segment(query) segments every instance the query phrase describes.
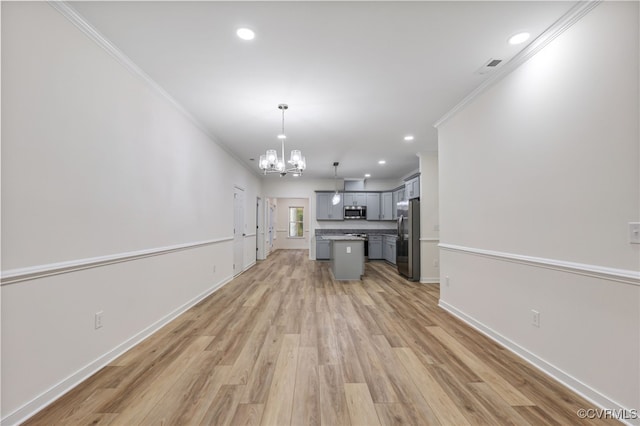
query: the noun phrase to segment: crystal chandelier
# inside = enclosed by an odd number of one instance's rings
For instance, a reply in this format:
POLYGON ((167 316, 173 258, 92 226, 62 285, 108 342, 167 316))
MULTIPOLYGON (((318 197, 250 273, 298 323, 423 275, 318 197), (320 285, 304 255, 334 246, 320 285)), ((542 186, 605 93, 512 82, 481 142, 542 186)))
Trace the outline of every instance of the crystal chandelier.
POLYGON ((281 157, 278 159, 277 151, 273 149, 267 150, 265 154, 260 156, 259 165, 260 169, 263 170, 264 174, 271 173, 278 173, 282 176, 284 176, 288 173, 292 173, 294 177, 302 175, 302 174, 306 167, 306 161, 300 150, 292 150, 288 162, 289 166, 286 166, 285 161, 285 154, 284 141, 286 138, 284 131, 284 113, 288 108, 288 104, 279 104, 278 107, 282 112, 282 132, 277 136, 281 141, 281 157))

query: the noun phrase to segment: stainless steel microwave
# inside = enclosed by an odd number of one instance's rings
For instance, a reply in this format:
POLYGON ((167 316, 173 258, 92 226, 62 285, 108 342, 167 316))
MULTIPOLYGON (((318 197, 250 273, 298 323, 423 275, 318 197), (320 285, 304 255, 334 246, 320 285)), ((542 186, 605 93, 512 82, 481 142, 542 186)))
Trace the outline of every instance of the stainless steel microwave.
POLYGON ((366 206, 345 206, 344 209, 344 218, 345 220, 350 219, 366 219, 366 206))

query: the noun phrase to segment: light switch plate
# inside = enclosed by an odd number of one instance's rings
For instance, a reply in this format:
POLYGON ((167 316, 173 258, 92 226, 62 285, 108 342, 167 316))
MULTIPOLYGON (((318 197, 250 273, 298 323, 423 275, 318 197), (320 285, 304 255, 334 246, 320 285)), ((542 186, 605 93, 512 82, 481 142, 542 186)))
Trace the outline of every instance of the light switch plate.
POLYGON ((630 222, 629 225, 629 242, 633 244, 640 244, 640 222, 630 222))
POLYGON ((346 247, 346 252, 347 254, 351 253, 351 247, 349 246, 346 247))

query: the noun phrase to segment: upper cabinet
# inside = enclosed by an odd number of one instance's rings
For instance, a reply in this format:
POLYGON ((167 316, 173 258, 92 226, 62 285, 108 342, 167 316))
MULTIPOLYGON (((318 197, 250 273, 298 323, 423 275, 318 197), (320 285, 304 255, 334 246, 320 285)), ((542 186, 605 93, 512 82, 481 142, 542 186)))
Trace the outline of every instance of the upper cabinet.
POLYGON ((366 220, 380 220, 380 193, 366 193, 366 205, 367 209, 366 214, 366 220))
POLYGON ((332 192, 323 192, 321 193, 316 193, 316 220, 343 220, 343 203, 344 197, 341 196, 340 202, 336 205, 333 205, 332 200, 334 193, 332 192))
POLYGON ((405 187, 406 199, 408 200, 420 197, 420 179, 419 175, 405 181, 405 187))
POLYGON ((394 196, 392 192, 384 192, 380 194, 380 220, 394 220, 393 213, 395 209, 394 196))
POLYGON ((328 191, 322 191, 316 192, 316 219, 321 221, 325 220, 344 221, 344 206, 359 206, 366 207, 366 220, 372 221, 387 220, 397 220, 397 203, 406 200, 420 197, 420 187, 419 174, 405 181, 405 185, 398 188, 392 191, 380 192, 342 192, 340 201, 335 207, 332 203, 334 192, 328 191))
POLYGON ((406 201, 406 195, 405 197, 406 192, 404 186, 402 187, 397 189, 393 191, 393 200, 392 219, 395 219, 394 220, 398 218, 397 213, 397 203, 402 201, 406 201))
POLYGON ((344 192, 344 199, 343 206, 366 206, 367 204, 366 193, 350 193, 344 192))

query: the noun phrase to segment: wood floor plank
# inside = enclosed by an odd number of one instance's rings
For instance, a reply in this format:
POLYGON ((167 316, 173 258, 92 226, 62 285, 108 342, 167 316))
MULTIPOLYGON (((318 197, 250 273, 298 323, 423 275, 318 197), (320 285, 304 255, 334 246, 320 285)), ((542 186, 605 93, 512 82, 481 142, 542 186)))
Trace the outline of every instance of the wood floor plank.
POLYGON ((365 383, 365 378, 361 366, 359 362, 356 348, 354 344, 347 324, 356 320, 356 318, 348 316, 354 312, 342 309, 345 304, 350 304, 350 297, 345 297, 340 300, 337 311, 333 313, 333 327, 337 346, 339 363, 341 367, 344 381, 347 383, 365 383))
POLYGON ((270 327, 269 322, 261 318, 252 331, 234 362, 231 371, 229 379, 229 384, 247 384, 249 376, 255 365, 261 349, 264 343, 270 327))
POLYGON ((242 395, 244 392, 244 385, 222 385, 204 415, 200 423, 201 426, 217 425, 222 426, 231 425, 242 395))
POLYGON ((529 422, 526 420, 496 393, 494 389, 486 383, 470 383, 468 386, 476 397, 484 406, 488 407, 493 415, 501 425, 527 426, 531 426, 529 422))
POLYGON ((319 365, 321 424, 324 426, 350 426, 351 424, 344 389, 344 382, 339 365, 319 365))
POLYGON ((188 367, 209 344, 211 339, 209 336, 199 336, 193 340, 192 344, 185 348, 175 360, 166 366, 148 385, 143 388, 137 389, 132 396, 132 402, 125 407, 119 412, 118 421, 127 424, 140 424, 145 417, 150 413, 162 398, 174 385, 188 367))
MULTIPOLYGON (((164 424, 168 425, 191 424, 199 424, 207 412, 213 400, 224 383, 228 381, 231 366, 217 366, 203 367, 208 364, 202 361, 200 369, 189 368, 155 406, 139 424, 144 425, 151 425, 164 424)), ((200 358, 203 361, 210 357, 211 353, 203 352, 200 358)))
POLYGON ((344 383, 345 392, 345 396, 352 426, 375 426, 380 424, 368 386, 363 383, 344 383))
POLYGON ((285 334, 280 352, 274 372, 274 378, 271 384, 267 400, 262 417, 261 424, 265 426, 286 425, 290 424, 291 419, 298 361, 298 356, 300 336, 297 334, 285 334))
POLYGON ((318 358, 317 348, 313 347, 300 347, 299 352, 292 413, 291 424, 296 425, 318 426, 321 424, 318 358))
POLYGON ((576 418, 578 408, 594 408, 590 403, 438 307, 439 286, 408 282, 387 262, 367 262, 363 280, 335 281, 328 262, 311 261, 306 250, 277 250, 202 301, 22 424, 27 426, 69 426, 95 424, 126 426, 149 425, 243 425, 270 424, 278 426, 375 424, 388 425, 535 425, 547 424, 596 426, 620 424, 613 419, 585 420, 576 418))
POLYGON ((502 377, 493 370, 489 368, 475 355, 468 350, 461 344, 439 327, 427 327, 427 330, 439 340, 446 345, 467 365, 479 376, 486 382, 510 405, 535 405, 526 397, 502 377))
POLYGON ((433 377, 447 394, 458 408, 458 409, 468 420, 472 425, 492 425, 499 424, 498 420, 489 407, 483 405, 468 388, 468 383, 461 382, 462 378, 453 373, 445 364, 437 364, 432 366, 428 367, 433 377))
POLYGON ((403 366, 385 337, 382 335, 376 335, 371 339, 384 367, 393 388, 400 401, 404 404, 404 408, 408 410, 412 418, 416 420, 417 424, 440 424, 432 409, 426 402, 420 391, 415 384, 411 377, 412 372, 408 370, 403 366))
POLYGON ((336 336, 331 312, 328 311, 316 312, 317 334, 317 343, 320 365, 331 364, 336 364, 340 361, 336 336))
POLYGON ((470 424, 451 399, 424 365, 420 362, 411 349, 407 348, 393 348, 394 352, 402 364, 411 374, 412 379, 422 394, 424 399, 433 409, 436 416, 443 425, 468 425, 470 424))
POLYGON ((255 291, 249 296, 242 306, 245 307, 254 307, 258 305, 268 291, 272 287, 266 284, 262 284, 257 286, 255 291))
POLYGON ((421 413, 425 409, 424 405, 418 406, 414 406, 413 404, 395 403, 376 403, 375 407, 381 425, 386 426, 399 426, 404 425, 411 426, 416 425, 435 426, 439 426, 440 422, 433 416, 430 416, 428 421, 421 413))
POLYGON ((230 424, 236 426, 259 426, 264 408, 264 404, 242 404, 238 404, 235 414, 230 424))
POLYGON ((282 329, 276 326, 270 326, 269 330, 254 366, 248 377, 245 393, 241 401, 244 403, 266 403, 268 393, 274 374, 276 362, 278 358, 284 337, 282 329))
POLYGON ((359 361, 364 377, 372 396, 374 402, 379 403, 383 403, 400 402, 392 383, 388 376, 383 362, 378 355, 371 340, 371 336, 362 330, 349 328, 350 330, 359 361))

